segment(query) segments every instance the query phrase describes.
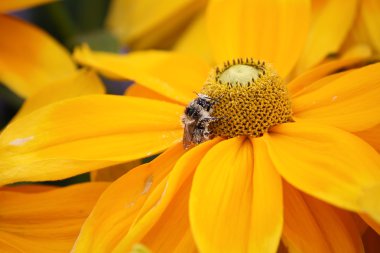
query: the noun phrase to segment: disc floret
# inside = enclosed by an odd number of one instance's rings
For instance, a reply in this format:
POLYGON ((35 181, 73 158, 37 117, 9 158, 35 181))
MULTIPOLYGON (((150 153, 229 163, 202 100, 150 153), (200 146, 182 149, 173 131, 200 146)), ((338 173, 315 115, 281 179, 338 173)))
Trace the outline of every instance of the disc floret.
POLYGON ((270 64, 263 61, 259 61, 249 58, 243 59, 239 58, 224 63, 214 68, 211 72, 201 92, 217 101, 214 106, 212 116, 218 119, 210 124, 210 129, 214 136, 219 136, 231 138, 237 136, 252 136, 257 137, 261 136, 273 126, 283 123, 291 121, 291 104, 288 91, 282 80, 270 64))

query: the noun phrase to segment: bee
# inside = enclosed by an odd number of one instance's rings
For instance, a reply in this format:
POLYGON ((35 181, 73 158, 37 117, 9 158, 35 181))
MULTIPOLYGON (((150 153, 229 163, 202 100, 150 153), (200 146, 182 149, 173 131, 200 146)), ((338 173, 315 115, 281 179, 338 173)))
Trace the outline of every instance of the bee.
POLYGON ((212 134, 209 128, 209 124, 218 119, 211 116, 213 110, 213 106, 216 102, 216 100, 204 94, 197 94, 198 97, 191 101, 185 109, 184 113, 181 118, 184 128, 183 141, 183 145, 186 150, 193 145, 201 143, 205 141, 209 140, 212 134))

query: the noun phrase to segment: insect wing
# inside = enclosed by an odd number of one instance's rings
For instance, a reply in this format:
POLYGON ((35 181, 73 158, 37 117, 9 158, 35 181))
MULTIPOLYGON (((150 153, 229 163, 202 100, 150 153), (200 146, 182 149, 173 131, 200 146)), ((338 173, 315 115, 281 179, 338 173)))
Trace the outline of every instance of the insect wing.
POLYGON ((188 122, 184 124, 183 144, 183 145, 185 149, 187 149, 191 147, 194 143, 193 142, 193 135, 196 125, 196 121, 192 121, 194 122, 188 122))

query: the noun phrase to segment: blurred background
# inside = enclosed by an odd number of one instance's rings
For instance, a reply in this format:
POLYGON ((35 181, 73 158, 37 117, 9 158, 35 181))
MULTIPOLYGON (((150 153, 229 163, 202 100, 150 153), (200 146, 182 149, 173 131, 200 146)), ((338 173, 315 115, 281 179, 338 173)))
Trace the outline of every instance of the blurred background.
MULTIPOLYGON (((105 27, 105 19, 109 9, 111 0, 64 0, 43 5, 14 12, 8 14, 18 17, 41 28, 46 31, 67 48, 71 51, 74 46, 84 42, 89 44, 92 48, 104 51, 109 51, 116 52, 121 50, 121 46, 118 41, 105 27)), ((23 102, 22 98, 18 96, 2 84, 0 86, 0 127, 3 128, 17 112, 23 102)), ((117 88, 114 92, 117 92, 117 88)))

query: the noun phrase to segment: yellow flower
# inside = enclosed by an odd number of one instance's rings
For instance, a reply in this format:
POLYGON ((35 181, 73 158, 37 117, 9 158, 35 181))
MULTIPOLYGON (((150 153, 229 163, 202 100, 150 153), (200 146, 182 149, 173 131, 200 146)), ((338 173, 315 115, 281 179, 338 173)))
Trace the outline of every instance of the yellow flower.
MULTIPOLYGON (((52 180, 166 151, 149 164, 141 165, 116 181, 105 191, 84 226, 74 248, 78 252, 127 252, 140 242, 154 252, 182 252, 198 250, 202 252, 276 252, 280 240, 294 252, 360 252, 363 247, 360 232, 355 222, 357 216, 345 210, 356 212, 371 220, 370 225, 380 223, 380 209, 377 196, 380 190, 380 158, 374 147, 379 149, 379 79, 380 63, 346 71, 341 68, 354 68, 362 61, 355 59, 345 59, 327 63, 296 78, 285 85, 279 81, 276 71, 285 79, 294 68, 301 54, 308 34, 309 1, 219 1, 211 2, 208 12, 209 36, 216 62, 221 63, 221 67, 213 68, 196 57, 156 51, 138 52, 122 56, 103 53, 93 53, 86 48, 77 51, 76 58, 82 63, 96 68, 107 76, 132 80, 139 84, 132 87, 127 97, 97 95, 65 100, 38 110, 9 125, 0 136, 0 182, 4 184, 22 180, 52 180), (218 120, 211 128, 221 135, 238 130, 228 127, 228 119, 236 120, 233 111, 243 120, 246 99, 252 97, 245 87, 262 88, 261 101, 277 108, 277 97, 284 97, 284 105, 291 101, 291 119, 268 130, 262 126, 263 136, 254 137, 256 130, 249 121, 245 121, 252 136, 238 136, 228 139, 217 137, 185 151, 181 143, 183 132, 180 119, 185 107, 195 96, 194 91, 201 91, 215 100, 215 113, 229 117, 217 116, 224 128, 219 130, 218 120), (217 76, 221 82, 217 90, 241 88, 243 93, 235 91, 215 98, 210 86, 219 84, 217 76), (266 97, 265 90, 276 91, 266 97), (372 146, 362 139, 370 140, 372 135, 372 146), (287 88, 290 95, 282 96, 287 88), (228 63, 223 69, 223 61, 228 63), (273 71, 268 63, 273 63, 273 71), (267 90, 265 84, 272 85, 267 90)), ((259 103, 254 105, 267 117, 270 112, 259 103)), ((275 123, 281 114, 275 114, 275 123)), ((284 113, 290 113, 285 105, 284 113)))
POLYGON ((83 223, 89 214, 97 200, 108 184, 104 183, 87 183, 68 187, 60 188, 45 186, 31 185, 8 187, 0 188, 0 252, 38 252, 42 253, 59 252, 69 252, 73 245, 83 223))

